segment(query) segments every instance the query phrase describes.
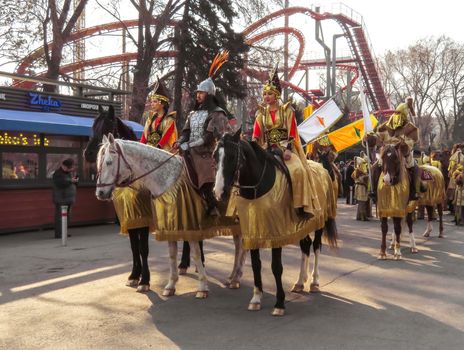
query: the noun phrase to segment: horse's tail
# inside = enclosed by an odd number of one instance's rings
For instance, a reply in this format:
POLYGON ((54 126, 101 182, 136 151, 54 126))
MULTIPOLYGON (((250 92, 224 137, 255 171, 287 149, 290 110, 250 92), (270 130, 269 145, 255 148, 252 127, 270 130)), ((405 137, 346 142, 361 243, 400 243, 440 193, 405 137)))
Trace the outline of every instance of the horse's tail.
POLYGON ((330 247, 335 248, 333 247, 337 247, 337 241, 338 233, 335 219, 333 218, 328 218, 326 222, 325 223, 325 232, 326 238, 330 247))

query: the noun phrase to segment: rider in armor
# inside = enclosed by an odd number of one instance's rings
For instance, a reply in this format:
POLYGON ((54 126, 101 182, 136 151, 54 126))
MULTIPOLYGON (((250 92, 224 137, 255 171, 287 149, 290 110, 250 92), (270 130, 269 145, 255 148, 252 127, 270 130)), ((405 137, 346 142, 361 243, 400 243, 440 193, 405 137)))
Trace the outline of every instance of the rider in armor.
POLYGON ((177 130, 175 120, 176 111, 168 113, 169 105, 169 98, 166 90, 159 80, 155 88, 153 93, 149 95, 150 104, 150 108, 153 112, 147 119, 140 142, 146 144, 163 149, 167 151, 171 151, 175 142, 177 139, 177 130))
POLYGON ((198 190, 207 203, 207 212, 211 215, 218 215, 217 203, 213 193, 213 189, 215 180, 215 165, 213 155, 216 144, 216 140, 221 137, 225 132, 229 131, 230 127, 226 113, 222 108, 218 106, 218 102, 215 96, 216 92, 216 88, 212 78, 217 71, 228 59, 228 51, 216 56, 210 69, 209 77, 198 85, 196 92, 196 103, 193 110, 189 114, 178 141, 175 146, 180 148, 186 164, 190 179, 193 184, 198 190))
MULTIPOLYGON (((415 116, 412 97, 408 97, 405 102, 398 105, 394 113, 390 116, 389 120, 378 127, 376 135, 378 146, 383 146, 389 144, 400 146, 400 153, 404 156, 405 164, 409 174, 410 184, 410 200, 417 200, 420 187, 420 182, 418 174, 418 167, 413 157, 413 149, 414 145, 418 140, 418 128, 408 120, 409 115, 415 116)), ((381 161, 380 159, 379 165, 381 165, 381 161)))

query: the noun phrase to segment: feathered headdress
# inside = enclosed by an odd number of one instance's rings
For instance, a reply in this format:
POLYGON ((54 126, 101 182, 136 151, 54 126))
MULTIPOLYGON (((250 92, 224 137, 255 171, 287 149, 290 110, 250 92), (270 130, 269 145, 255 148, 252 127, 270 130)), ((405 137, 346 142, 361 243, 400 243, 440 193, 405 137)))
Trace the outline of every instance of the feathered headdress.
POLYGON ((263 88, 263 93, 268 92, 273 92, 276 96, 278 99, 280 96, 282 91, 277 71, 278 67, 277 64, 274 69, 270 74, 268 81, 266 83, 263 88))
POLYGON ((215 95, 216 88, 212 79, 223 65, 223 64, 227 62, 229 58, 229 51, 225 50, 215 56, 209 70, 209 77, 205 80, 201 82, 198 86, 196 91, 206 92, 211 95, 215 95))
POLYGON ((149 96, 150 100, 152 100, 156 99, 164 102, 168 104, 169 104, 169 95, 166 89, 158 78, 155 86, 152 92, 149 96))

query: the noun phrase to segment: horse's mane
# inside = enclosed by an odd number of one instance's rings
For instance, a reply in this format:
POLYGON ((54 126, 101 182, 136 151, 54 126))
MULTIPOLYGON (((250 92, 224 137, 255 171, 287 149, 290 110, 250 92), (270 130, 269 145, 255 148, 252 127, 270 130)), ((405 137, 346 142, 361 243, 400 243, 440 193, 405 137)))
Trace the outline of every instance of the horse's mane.
POLYGON ((261 159, 268 161, 276 167, 280 169, 281 164, 278 161, 270 152, 268 152, 261 147, 257 142, 253 141, 246 141, 241 144, 244 146, 254 153, 259 161, 261 159))
POLYGON ((136 141, 137 139, 136 135, 132 128, 126 125, 119 117, 115 117, 117 121, 117 126, 120 137, 124 139, 129 140, 136 141))

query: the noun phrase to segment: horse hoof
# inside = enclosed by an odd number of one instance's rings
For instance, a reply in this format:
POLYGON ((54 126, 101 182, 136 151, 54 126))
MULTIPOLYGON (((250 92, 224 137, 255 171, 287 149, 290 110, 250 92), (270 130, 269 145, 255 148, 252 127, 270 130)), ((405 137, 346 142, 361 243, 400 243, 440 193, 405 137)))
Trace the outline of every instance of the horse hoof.
POLYGON ((396 261, 402 260, 402 256, 400 255, 394 255, 394 260, 398 260, 396 261))
POLYGON ((248 311, 260 311, 261 309, 261 303, 250 303, 248 307, 248 311))
POLYGON ((274 308, 272 312, 272 316, 277 316, 279 317, 284 316, 285 312, 285 309, 279 308, 274 308))
POLYGON ((320 288, 318 283, 311 283, 310 286, 310 292, 313 293, 318 293, 320 292, 320 288))
POLYGON ((415 254, 419 252, 417 248, 411 248, 410 250, 412 254, 415 254))
POLYGON ((228 286, 229 289, 239 289, 240 287, 240 282, 236 281, 232 281, 234 282, 230 282, 228 286))
POLYGON ((178 273, 180 275, 186 275, 187 273, 187 268, 179 268, 178 273))
POLYGON ((444 234, 440 234, 439 233, 438 238, 445 238, 445 235, 444 234))
POLYGON ((136 291, 140 293, 145 293, 149 291, 150 290, 150 286, 148 285, 140 285, 138 286, 136 291))
POLYGON ((164 289, 162 293, 162 296, 167 297, 174 296, 175 294, 176 289, 175 288, 173 289, 164 289))
POLYGON ((432 232, 429 231, 425 231, 423 235, 423 237, 427 237, 426 238, 430 237, 430 233, 432 232))
POLYGON ((125 285, 129 287, 137 287, 138 285, 138 283, 139 281, 135 279, 128 279, 125 285))
POLYGON ((303 293, 304 291, 304 285, 300 284, 295 284, 292 289, 291 292, 296 293, 303 293))
POLYGON ((206 299, 208 296, 208 291, 198 291, 196 294, 195 298, 200 299, 206 299))
POLYGON ((385 260, 387 259, 387 255, 385 253, 381 253, 379 254, 377 259, 380 260, 385 260))

